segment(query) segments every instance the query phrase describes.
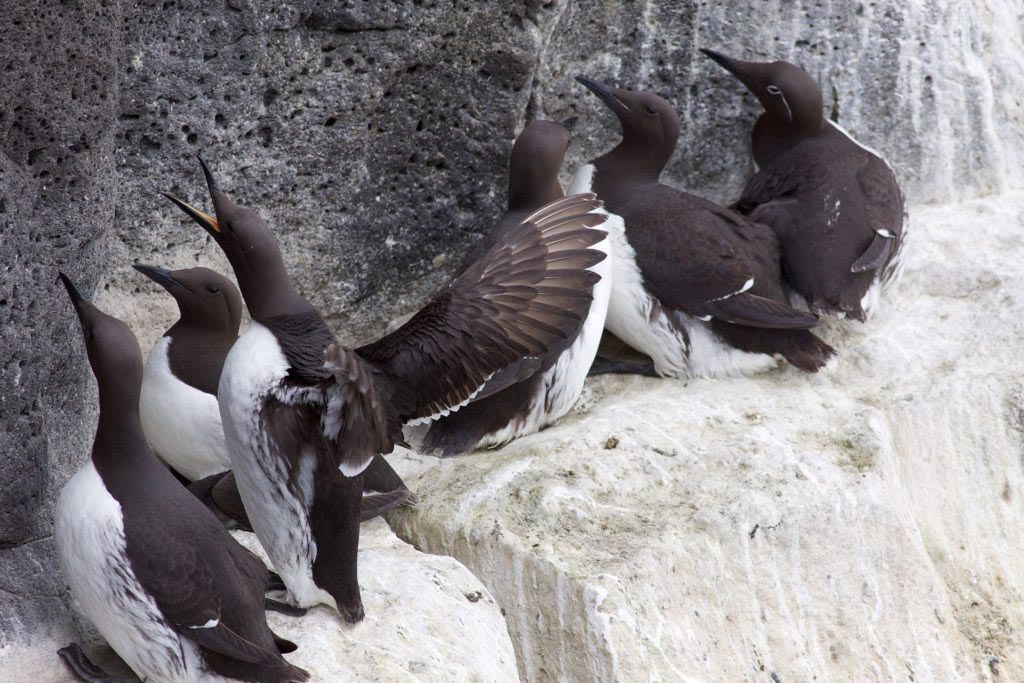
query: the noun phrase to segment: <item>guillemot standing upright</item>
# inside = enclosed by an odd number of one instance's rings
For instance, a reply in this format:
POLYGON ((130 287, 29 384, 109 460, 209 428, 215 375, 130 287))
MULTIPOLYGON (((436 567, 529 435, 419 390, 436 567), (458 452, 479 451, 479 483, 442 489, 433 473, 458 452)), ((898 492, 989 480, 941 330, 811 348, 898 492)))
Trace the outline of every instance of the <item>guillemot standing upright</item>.
MULTIPOLYGON (((498 392, 490 393, 486 384, 480 395, 460 410, 433 422, 420 447, 423 452, 449 456, 467 453, 478 447, 493 447, 534 432, 554 422, 567 413, 578 399, 600 342, 611 286, 607 259, 608 239, 604 238, 592 245, 595 263, 588 268, 592 275, 586 283, 589 297, 576 299, 579 305, 572 313, 578 318, 564 343, 554 346, 543 356, 521 360, 515 370, 523 379, 498 392)), ((559 123, 533 120, 519 135, 511 152, 508 187, 508 209, 491 232, 473 251, 470 263, 481 257, 496 243, 515 229, 526 217, 546 204, 564 196, 558 178, 569 140, 569 131, 559 123)), ((603 214, 603 208, 594 211, 603 214)))
POLYGON ((752 128, 752 153, 759 169, 749 182, 735 208, 772 228, 780 239, 783 272, 787 283, 813 312, 866 320, 877 306, 881 293, 897 282, 902 271, 904 249, 908 235, 904 198, 893 170, 879 154, 854 140, 842 127, 824 117, 821 88, 803 69, 783 61, 761 63, 740 61, 710 50, 701 51, 726 69, 758 97, 765 110, 752 128))
POLYGON ((651 357, 659 374, 670 376, 716 376, 756 371, 773 366, 775 353, 805 371, 816 372, 835 352, 808 330, 818 324, 816 317, 787 305, 782 287, 777 241, 770 229, 726 208, 659 182, 660 175, 675 149, 679 131, 678 115, 668 102, 651 93, 614 89, 580 76, 579 81, 598 96, 617 116, 624 132, 620 144, 579 171, 575 186, 592 188, 604 202, 608 211, 622 217, 625 230, 612 230, 612 293, 605 326, 618 338, 651 357))
MULTIPOLYGON (((142 680, 183 682, 235 680, 271 682, 309 680, 306 672, 286 662, 280 653, 293 651, 296 646, 273 635, 266 622, 263 600, 269 577, 262 563, 233 539, 213 514, 179 484, 146 443, 138 410, 143 370, 141 351, 129 326, 92 306, 62 273, 63 280, 80 319, 90 361, 99 389, 99 422, 90 460, 66 483, 55 510, 54 533, 61 568, 83 611, 111 646, 142 680)), ((76 676, 85 681, 110 681, 104 672, 90 663, 78 646, 71 646, 60 653, 76 676)))
MULTIPOLYGON (((237 338, 242 310, 242 300, 237 288, 229 279, 212 270, 201 267, 171 271, 151 265, 134 265, 135 269, 166 289, 177 301, 180 317, 156 343, 150 354, 143 377, 140 412, 147 441, 173 469, 194 484, 189 487, 204 502, 248 528, 249 524, 237 494, 234 476, 227 474, 230 464, 216 393, 224 361, 237 338)), ((362 519, 369 519, 411 499, 411 492, 381 456, 377 456, 364 479, 364 489, 370 493, 361 499, 362 519)))
POLYGON ((173 469, 191 482, 231 469, 216 399, 216 391, 225 357, 236 340, 242 312, 242 298, 232 282, 215 271, 201 267, 171 271, 151 265, 134 265, 135 269, 167 290, 177 302, 180 317, 156 343, 149 355, 143 378, 140 406, 140 414, 147 441, 173 469))
MULTIPOLYGON (((171 199, 210 234, 229 259, 253 322, 228 354, 220 380, 218 398, 232 465, 252 526, 284 582, 293 603, 301 607, 323 604, 335 607, 349 623, 364 617, 357 577, 361 474, 375 456, 402 442, 402 424, 440 417, 463 406, 483 389, 501 390, 493 379, 521 358, 538 356, 564 341, 578 320, 572 313, 586 297, 596 252, 588 248, 605 235, 592 229, 605 218, 591 212, 600 205, 592 195, 573 197, 549 204, 523 221, 398 330, 359 350, 341 347, 317 311, 293 287, 274 236, 256 213, 236 205, 219 189, 204 162, 203 167, 216 216, 208 215, 177 199, 171 199)), ((504 373, 506 383, 517 381, 516 373, 504 373)))

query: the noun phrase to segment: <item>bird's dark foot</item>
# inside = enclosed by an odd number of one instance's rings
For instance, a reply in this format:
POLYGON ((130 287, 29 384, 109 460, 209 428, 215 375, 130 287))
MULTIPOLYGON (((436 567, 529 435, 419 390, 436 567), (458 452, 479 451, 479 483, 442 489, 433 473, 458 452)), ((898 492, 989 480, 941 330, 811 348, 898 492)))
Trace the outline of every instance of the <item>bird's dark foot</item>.
POLYGON ((269 581, 267 589, 269 591, 283 591, 288 589, 279 574, 271 570, 268 570, 269 576, 269 581))
POLYGON ((109 674, 92 662, 77 643, 72 644, 60 649, 57 653, 74 676, 85 683, 125 683, 124 679, 109 674))
POLYGON ((660 377, 656 371, 653 362, 640 363, 636 362, 614 361, 596 357, 587 376, 593 376, 605 374, 635 374, 650 377, 660 377))
POLYGON ((339 612, 345 621, 350 624, 354 624, 364 619, 365 613, 362 604, 360 603, 352 607, 343 607, 339 605, 339 612))
POLYGON ((307 608, 296 607, 280 601, 274 600, 270 598, 265 598, 265 610, 281 613, 286 616, 297 617, 305 616, 308 611, 307 608))

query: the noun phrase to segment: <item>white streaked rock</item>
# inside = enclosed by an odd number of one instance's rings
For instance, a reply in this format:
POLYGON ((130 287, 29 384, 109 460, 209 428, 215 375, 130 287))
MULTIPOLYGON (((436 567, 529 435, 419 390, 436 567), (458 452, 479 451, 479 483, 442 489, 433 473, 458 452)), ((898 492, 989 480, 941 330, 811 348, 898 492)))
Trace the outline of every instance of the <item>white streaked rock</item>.
POLYGON ((822 333, 840 352, 838 363, 817 377, 787 367, 759 377, 681 382, 631 377, 591 380, 580 407, 558 425, 498 450, 443 462, 411 454, 394 461, 423 503, 389 518, 400 535, 427 551, 452 554, 478 576, 504 609, 523 677, 528 680, 772 680, 918 680, 1024 680, 1024 391, 1024 192, 955 205, 911 207, 916 237, 901 287, 870 324, 832 321, 822 333))
MULTIPOLYGON (((310 672, 314 682, 340 681, 512 683, 519 680, 513 647, 500 611, 487 589, 461 564, 453 558, 423 553, 398 539, 382 519, 363 524, 361 531, 359 575, 366 618, 355 626, 349 625, 334 611, 322 606, 310 609, 304 617, 290 617, 268 612, 268 620, 274 632, 300 646, 285 658, 310 672)), ((31 674, 14 680, 54 681, 58 683, 74 681, 54 652, 67 642, 56 642, 19 650, 0 647, 0 663, 9 663, 31 674)), ((129 672, 106 645, 96 642, 89 649, 96 662, 111 672, 124 676, 129 672)), ((254 534, 233 531, 236 540, 268 561, 254 534)))

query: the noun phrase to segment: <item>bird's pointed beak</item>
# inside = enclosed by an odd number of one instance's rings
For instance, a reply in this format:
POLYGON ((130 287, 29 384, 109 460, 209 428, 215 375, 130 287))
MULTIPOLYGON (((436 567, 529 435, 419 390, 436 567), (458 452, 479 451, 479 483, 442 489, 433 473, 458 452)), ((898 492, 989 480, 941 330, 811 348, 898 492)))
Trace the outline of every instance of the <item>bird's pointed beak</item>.
POLYGON ((158 284, 169 290, 173 288, 180 287, 181 283, 177 281, 169 270, 160 267, 141 264, 134 264, 133 268, 158 284))
POLYGON ((90 303, 82 294, 73 282, 63 272, 59 272, 59 278, 66 290, 78 316, 84 328, 87 322, 84 307, 90 303))
POLYGON ((175 197, 167 193, 160 193, 171 201, 203 228, 215 236, 221 234, 221 229, 217 218, 206 213, 175 197))
POLYGON ((707 49, 701 49, 701 52, 720 65, 750 89, 754 89, 754 82, 753 75, 751 71, 751 63, 735 59, 713 50, 707 49))
POLYGON ((574 79, 592 92, 617 114, 629 112, 629 107, 620 99, 615 95, 613 89, 606 85, 584 76, 578 76, 574 79))
MULTIPOLYGON (((196 208, 185 202, 167 193, 161 193, 171 201, 208 232, 215 237, 223 233, 217 218, 196 208)), ((217 183, 209 167, 201 156, 196 154, 201 165, 206 181, 209 193, 216 209, 219 201, 226 200, 217 183)))
POLYGON ((201 155, 197 154, 197 157, 200 163, 207 183, 208 189, 212 199, 215 198, 215 195, 220 192, 218 185, 209 167, 201 155))

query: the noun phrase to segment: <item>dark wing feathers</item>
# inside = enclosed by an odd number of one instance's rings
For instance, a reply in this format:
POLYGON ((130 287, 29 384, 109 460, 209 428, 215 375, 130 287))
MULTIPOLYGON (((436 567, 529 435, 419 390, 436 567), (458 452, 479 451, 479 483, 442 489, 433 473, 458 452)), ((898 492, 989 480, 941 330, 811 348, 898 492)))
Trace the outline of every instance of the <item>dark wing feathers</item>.
POLYGON ((326 410, 323 415, 324 436, 329 440, 335 466, 340 466, 343 472, 350 476, 353 470, 362 471, 375 455, 391 450, 393 445, 388 436, 386 421, 377 392, 372 368, 352 350, 332 342, 325 351, 325 366, 335 379, 327 394, 326 410))
POLYGON ((132 563, 136 575, 169 623, 177 632, 204 647, 236 660, 252 663, 279 663, 281 659, 278 653, 268 651, 239 635, 222 621, 222 600, 215 573, 199 547, 191 540, 168 535, 160 541, 167 552, 153 553, 132 563))
POLYGON ((871 242, 867 249, 851 266, 850 270, 854 273, 858 273, 877 269, 883 267, 888 261, 895 242, 894 238, 883 235, 876 232, 873 237, 871 242))
POLYGON ((714 317, 727 322, 760 328, 779 329, 809 329, 817 326, 820 322, 818 318, 810 313, 796 309, 784 303, 749 293, 742 293, 718 300, 705 305, 705 310, 714 317))
POLYGON ((607 217, 592 212, 602 205, 592 194, 570 196, 544 206, 506 234, 479 260, 468 267, 449 287, 394 333, 357 350, 362 357, 376 365, 389 380, 397 418, 403 423, 447 413, 476 395, 495 373, 527 356, 538 356, 575 335, 588 312, 597 275, 587 270, 605 258, 604 252, 588 248, 604 239, 606 234, 596 229, 607 217))
POLYGON ((858 273, 881 268, 887 264, 896 242, 901 237, 904 210, 902 193, 891 169, 881 160, 871 154, 857 171, 857 181, 863 195, 869 226, 874 233, 871 243, 861 256, 851 266, 851 272, 858 273))

